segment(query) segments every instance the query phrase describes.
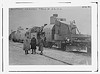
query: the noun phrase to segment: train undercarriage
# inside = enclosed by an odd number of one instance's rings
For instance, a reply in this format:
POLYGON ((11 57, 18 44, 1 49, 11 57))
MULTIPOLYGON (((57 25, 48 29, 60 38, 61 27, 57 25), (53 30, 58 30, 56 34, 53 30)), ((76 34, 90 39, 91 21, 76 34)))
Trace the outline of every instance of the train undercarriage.
POLYGON ((44 47, 52 48, 56 48, 63 51, 75 51, 82 52, 91 53, 91 42, 73 42, 59 41, 51 41, 53 42, 48 42, 44 43, 44 47))

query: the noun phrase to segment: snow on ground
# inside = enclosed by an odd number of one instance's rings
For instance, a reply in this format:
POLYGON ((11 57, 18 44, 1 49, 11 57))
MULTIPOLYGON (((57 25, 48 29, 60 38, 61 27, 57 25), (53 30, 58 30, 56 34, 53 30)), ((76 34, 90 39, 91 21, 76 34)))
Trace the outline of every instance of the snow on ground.
POLYGON ((77 65, 91 65, 91 56, 87 56, 80 53, 78 54, 79 53, 69 52, 61 51, 48 48, 44 48, 44 50, 43 55, 39 55, 40 51, 39 53, 38 48, 37 46, 37 53, 39 54, 31 54, 31 50, 30 50, 28 55, 25 55, 24 51, 23 50, 23 45, 22 43, 18 43, 10 42, 10 47, 9 52, 10 50, 9 55, 10 53, 9 58, 9 64, 12 65, 70 65, 68 64, 77 65))

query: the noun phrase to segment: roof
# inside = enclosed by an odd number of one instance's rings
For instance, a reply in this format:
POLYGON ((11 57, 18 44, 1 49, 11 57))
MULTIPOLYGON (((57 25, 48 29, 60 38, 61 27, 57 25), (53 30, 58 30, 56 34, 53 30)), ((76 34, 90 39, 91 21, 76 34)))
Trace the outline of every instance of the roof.
POLYGON ((59 21, 62 23, 69 25, 71 23, 68 21, 59 21))
POLYGON ((43 28, 46 29, 52 29, 55 24, 50 24, 48 25, 47 25, 43 28))

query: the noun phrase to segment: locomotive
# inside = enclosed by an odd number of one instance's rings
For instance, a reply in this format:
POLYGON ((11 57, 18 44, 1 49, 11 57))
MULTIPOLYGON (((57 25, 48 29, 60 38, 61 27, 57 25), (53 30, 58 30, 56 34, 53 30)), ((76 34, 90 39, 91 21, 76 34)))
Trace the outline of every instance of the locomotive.
POLYGON ((51 47, 55 46, 60 49, 65 51, 65 50, 69 51, 73 51, 75 48, 76 50, 77 51, 85 50, 91 52, 91 36, 89 35, 81 34, 78 29, 76 25, 75 24, 75 20, 71 22, 69 23, 71 24, 66 24, 66 19, 64 18, 58 18, 58 14, 52 14, 54 15, 50 17, 50 24, 46 26, 43 28, 43 32, 45 32, 46 42, 47 43, 45 43, 47 47, 51 47), (76 33, 77 31, 78 33, 78 34, 76 33))

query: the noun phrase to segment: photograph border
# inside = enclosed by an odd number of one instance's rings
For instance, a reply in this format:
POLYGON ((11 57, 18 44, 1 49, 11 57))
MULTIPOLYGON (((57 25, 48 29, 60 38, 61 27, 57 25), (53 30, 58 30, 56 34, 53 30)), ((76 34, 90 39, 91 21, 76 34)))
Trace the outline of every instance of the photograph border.
MULTIPOLYGON (((3 48, 4 50, 3 45, 4 47, 3 43, 4 39, 3 41, 3 24, 4 26, 3 22, 4 18, 3 17, 4 13, 3 15, 3 7, 2 10, 2 72, 4 72, 4 56, 3 52, 4 54, 3 48)), ((90 2, 92 3, 96 3, 97 5, 97 71, 93 71, 95 72, 98 72, 99 71, 98 60, 98 2, 90 2)), ((8 71, 11 72, 93 72, 91 71, 8 71)), ((62 3, 61 1, 60 3, 62 3)), ((64 3, 66 3, 65 1, 64 3)), ((58 1, 58 3, 59 3, 59 2, 58 1)), ((70 3, 71 3, 71 2, 70 1, 70 3)))

